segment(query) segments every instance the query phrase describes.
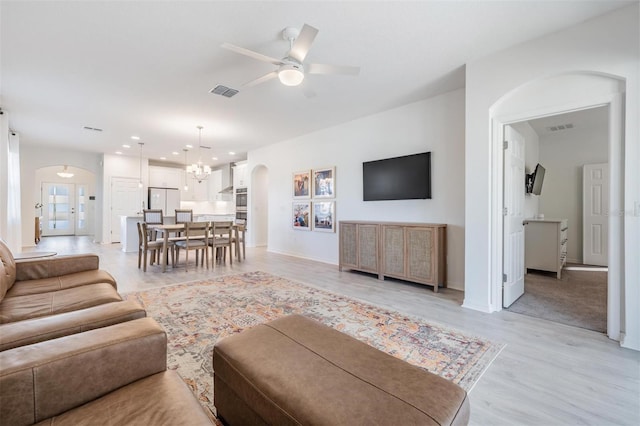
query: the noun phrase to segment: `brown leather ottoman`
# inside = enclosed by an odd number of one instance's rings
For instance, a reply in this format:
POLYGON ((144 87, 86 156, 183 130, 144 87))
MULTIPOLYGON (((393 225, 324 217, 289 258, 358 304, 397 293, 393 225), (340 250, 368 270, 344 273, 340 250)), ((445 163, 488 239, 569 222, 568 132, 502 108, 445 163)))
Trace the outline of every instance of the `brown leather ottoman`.
POLYGON ((468 423, 470 411, 466 392, 455 384, 380 351, 347 335, 302 316, 292 315, 250 329, 222 340, 215 345, 213 355, 214 379, 214 401, 219 419, 230 425, 259 425, 266 424, 289 425, 369 425, 373 424, 432 425, 462 425, 468 423))

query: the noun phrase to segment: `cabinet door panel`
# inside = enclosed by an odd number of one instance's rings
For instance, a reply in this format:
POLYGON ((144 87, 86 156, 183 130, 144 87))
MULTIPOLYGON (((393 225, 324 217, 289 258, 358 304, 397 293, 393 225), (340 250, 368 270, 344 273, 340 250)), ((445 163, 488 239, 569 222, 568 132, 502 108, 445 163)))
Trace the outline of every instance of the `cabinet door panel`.
POLYGON ((406 229, 407 249, 407 274, 410 279, 425 282, 434 282, 434 234, 434 230, 431 228, 410 227, 406 229))
POLYGON ((383 239, 384 267, 383 274, 400 277, 404 277, 406 273, 405 270, 405 237, 404 228, 400 226, 383 226, 383 239))
POLYGON ((340 267, 344 266, 352 268, 356 268, 358 266, 357 259, 358 257, 357 225, 352 223, 341 223, 340 228, 340 267))
POLYGON ((358 232, 358 240, 359 244, 358 258, 359 268, 363 270, 367 270, 375 272, 378 272, 378 225, 363 225, 361 224, 357 226, 358 232))

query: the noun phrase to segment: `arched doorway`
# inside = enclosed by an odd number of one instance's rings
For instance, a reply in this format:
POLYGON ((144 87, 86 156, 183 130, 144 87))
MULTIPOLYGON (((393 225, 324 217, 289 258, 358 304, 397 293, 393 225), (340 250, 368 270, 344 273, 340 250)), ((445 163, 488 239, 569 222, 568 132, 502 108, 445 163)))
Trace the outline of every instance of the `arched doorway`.
POLYGON ((57 165, 44 167, 35 170, 34 192, 36 218, 40 218, 42 236, 73 235, 93 235, 95 227, 95 198, 90 195, 95 193, 96 179, 95 174, 84 169, 72 166, 57 165))
MULTIPOLYGON (((547 116, 601 106, 609 106, 609 151, 611 196, 609 202, 609 212, 624 211, 624 194, 623 189, 624 174, 623 101, 626 88, 624 81, 614 76, 607 76, 599 73, 577 72, 533 81, 523 85, 501 98, 490 108, 492 147, 492 162, 494 166, 491 185, 491 224, 493 228, 491 246, 492 305, 501 310, 504 266, 508 262, 509 250, 504 243, 504 170, 503 166, 505 127, 509 124, 547 116)), ((610 214, 609 219, 609 263, 607 321, 607 334, 611 339, 620 340, 621 322, 621 307, 624 301, 622 295, 624 260, 623 215, 610 214)))

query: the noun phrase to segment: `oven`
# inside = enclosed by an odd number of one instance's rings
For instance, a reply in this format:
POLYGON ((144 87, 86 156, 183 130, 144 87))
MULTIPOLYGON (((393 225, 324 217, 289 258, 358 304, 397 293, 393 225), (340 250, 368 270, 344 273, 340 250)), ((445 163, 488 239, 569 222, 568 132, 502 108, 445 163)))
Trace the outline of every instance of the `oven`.
POLYGON ((247 188, 237 188, 235 192, 236 217, 236 219, 242 219, 247 220, 247 188))

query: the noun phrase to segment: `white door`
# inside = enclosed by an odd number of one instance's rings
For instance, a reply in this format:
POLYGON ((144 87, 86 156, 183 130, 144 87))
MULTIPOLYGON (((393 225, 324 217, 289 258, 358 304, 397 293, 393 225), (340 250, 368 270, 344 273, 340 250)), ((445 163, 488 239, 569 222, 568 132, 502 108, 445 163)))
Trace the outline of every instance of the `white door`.
POLYGON ((583 264, 604 266, 608 266, 608 217, 609 193, 609 168, 608 163, 583 165, 583 264))
POLYGON ((42 187, 43 213, 43 236, 71 235, 75 234, 75 184, 51 183, 43 182, 42 187))
POLYGON ((503 307, 508 307, 524 294, 524 200, 525 186, 524 153, 525 145, 523 137, 510 126, 505 126, 504 175, 504 186, 503 190, 504 200, 504 214, 503 229, 504 233, 503 254, 503 307))
POLYGON ((139 180, 134 178, 112 178, 111 183, 111 243, 115 243, 120 242, 121 216, 133 216, 137 214, 142 214, 142 188, 138 187, 139 180))

